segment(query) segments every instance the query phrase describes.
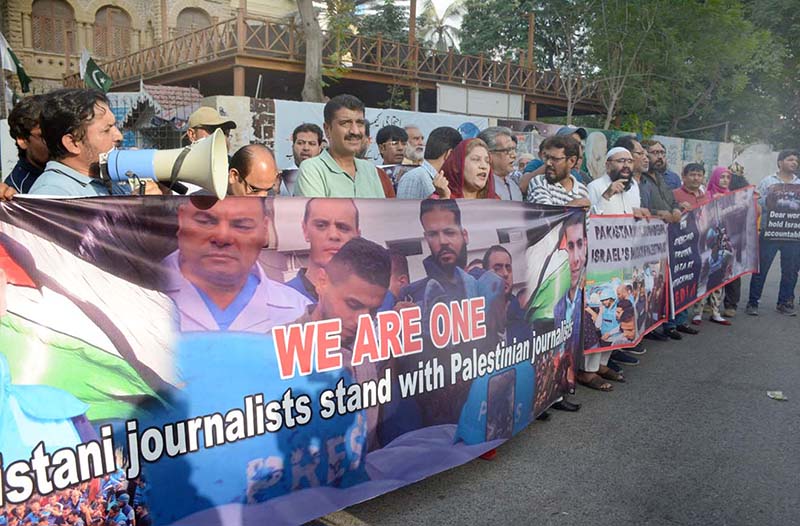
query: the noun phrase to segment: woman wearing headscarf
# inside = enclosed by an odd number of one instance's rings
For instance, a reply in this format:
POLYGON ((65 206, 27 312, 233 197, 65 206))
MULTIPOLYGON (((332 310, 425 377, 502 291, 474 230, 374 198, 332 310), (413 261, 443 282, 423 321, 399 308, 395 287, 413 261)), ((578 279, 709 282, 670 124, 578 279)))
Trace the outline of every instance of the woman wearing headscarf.
MULTIPOLYGON (((707 233, 707 239, 712 248, 712 252, 709 262, 709 274, 724 271, 726 252, 722 244, 722 232, 718 226, 712 226, 707 233)), ((713 170, 708 182, 707 191, 711 199, 728 193, 732 177, 731 171, 727 167, 718 166, 713 170)), ((710 321, 724 325, 731 325, 731 322, 723 317, 720 312, 723 296, 723 290, 719 289, 709 295, 706 301, 711 309, 710 321)), ((702 318, 702 308, 698 307, 692 323, 699 324, 702 318)))
POLYGON ((480 199, 499 199, 494 190, 494 184, 490 164, 489 149, 485 142, 479 139, 466 139, 459 144, 445 162, 443 166, 443 171, 451 192, 451 198, 480 199))

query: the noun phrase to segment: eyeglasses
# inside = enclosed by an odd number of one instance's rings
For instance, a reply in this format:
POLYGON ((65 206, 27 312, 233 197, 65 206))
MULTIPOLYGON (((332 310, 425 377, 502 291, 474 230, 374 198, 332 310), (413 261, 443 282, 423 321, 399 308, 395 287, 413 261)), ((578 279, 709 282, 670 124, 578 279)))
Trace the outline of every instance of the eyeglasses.
POLYGON ((490 152, 495 153, 509 155, 513 152, 514 153, 516 153, 516 147, 507 147, 509 148, 499 149, 494 149, 490 150, 490 152))
POLYGON ((611 162, 612 162, 620 164, 633 164, 633 159, 629 159, 628 158, 624 159, 612 159, 611 162))
POLYGON ((262 188, 251 184, 240 174, 238 174, 238 178, 241 183, 245 186, 245 193, 249 195, 254 195, 262 193, 265 193, 267 197, 273 197, 279 194, 276 188, 277 184, 277 177, 276 179, 276 183, 273 187, 269 188, 262 188))
POLYGON ((545 154, 541 156, 541 158, 544 163, 552 162, 553 164, 557 164, 563 161, 568 158, 565 156, 550 156, 545 154))

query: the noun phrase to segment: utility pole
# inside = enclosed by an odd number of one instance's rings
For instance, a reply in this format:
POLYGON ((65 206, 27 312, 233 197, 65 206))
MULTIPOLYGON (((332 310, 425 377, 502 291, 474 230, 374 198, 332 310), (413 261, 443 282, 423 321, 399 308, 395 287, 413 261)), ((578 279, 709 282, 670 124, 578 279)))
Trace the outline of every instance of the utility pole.
MULTIPOLYGON (((413 69, 413 77, 416 78, 418 66, 418 48, 416 42, 416 17, 417 9, 416 0, 410 0, 409 23, 408 43, 410 56, 412 57, 410 64, 413 69)), ((411 94, 410 106, 412 111, 418 111, 418 103, 419 89, 415 82, 411 89, 411 94)))

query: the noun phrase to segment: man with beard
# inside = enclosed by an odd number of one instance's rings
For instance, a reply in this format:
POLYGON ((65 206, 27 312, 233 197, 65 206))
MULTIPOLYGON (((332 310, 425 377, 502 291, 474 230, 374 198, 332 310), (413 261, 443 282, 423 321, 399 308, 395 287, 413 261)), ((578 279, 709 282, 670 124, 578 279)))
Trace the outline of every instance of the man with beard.
POLYGON ((511 129, 504 127, 490 127, 483 130, 478 137, 486 143, 489 149, 491 166, 493 174, 495 191, 502 200, 522 201, 523 197, 518 185, 510 176, 515 170, 516 166, 516 144, 511 129))
POLYGON ((667 152, 665 147, 661 142, 654 140, 644 140, 641 145, 646 149, 649 162, 649 171, 653 173, 655 177, 659 177, 672 191, 681 187, 681 179, 678 174, 668 169, 667 165, 666 156, 667 152))
POLYGON ((428 312, 435 302, 440 301, 433 292, 451 299, 462 299, 477 296, 477 281, 463 270, 467 257, 468 231, 461 225, 461 212, 456 200, 440 200, 428 199, 421 202, 420 209, 420 219, 423 229, 423 234, 432 254, 422 261, 428 276, 410 284, 404 290, 403 295, 411 296, 416 304, 422 307, 423 315, 428 312))
POLYGON ((591 182, 588 186, 589 196, 592 206, 593 212, 600 214, 632 214, 637 217, 650 217, 649 211, 641 208, 639 186, 633 178, 633 156, 627 149, 620 147, 610 149, 606 156, 606 175, 591 182))
POLYGON ((528 202, 544 205, 586 207, 591 206, 587 187, 576 178, 570 171, 576 166, 580 153, 580 145, 573 137, 556 135, 548 138, 541 144, 542 157, 545 167, 545 173, 536 176, 531 183, 528 194, 528 202))
MULTIPOLYGON (((486 315, 487 338, 481 341, 488 348, 493 348, 499 336, 493 329, 504 325, 504 321, 497 318, 499 304, 494 302, 495 298, 504 304, 502 280, 493 272, 484 272, 477 280, 463 269, 467 259, 468 232, 462 225, 460 208, 455 200, 426 199, 420 203, 420 219, 423 229, 423 234, 431 253, 423 262, 427 276, 408 285, 401 294, 405 297, 411 297, 414 303, 421 308, 423 321, 429 319, 432 308, 437 303, 444 303, 482 296, 486 299, 485 309, 486 315)), ((414 398, 415 409, 408 409, 418 414, 422 425, 444 424, 457 422, 464 401, 470 388, 470 382, 459 382, 429 394, 414 398)), ((445 369, 445 377, 450 378, 450 352, 456 352, 456 348, 439 350, 435 352, 445 369)), ((415 370, 418 360, 401 360, 398 365, 415 370)), ((426 328, 422 333, 427 341, 424 348, 428 353, 433 350, 426 328)))
POLYGON ((334 197, 385 198, 386 196, 374 164, 357 158, 356 154, 361 150, 365 131, 365 112, 363 102, 351 95, 344 94, 334 97, 326 103, 324 110, 324 128, 329 144, 329 148, 316 157, 303 161, 295 188, 295 195, 310 197, 334 197))
POLYGON ((408 142, 405 149, 402 164, 407 165, 421 165, 423 161, 425 148, 425 138, 418 126, 410 124, 403 127, 408 136, 408 142))
MULTIPOLYGON (((359 237, 355 237, 346 242, 319 273, 318 280, 319 302, 308 307, 306 313, 295 322, 303 324, 332 319, 341 319, 342 364, 351 374, 355 382, 361 383, 378 378, 380 365, 366 360, 359 365, 352 366, 352 351, 358 327, 359 318, 364 315, 375 316, 384 299, 390 285, 391 259, 388 251, 375 243, 359 237)), ((369 450, 376 449, 378 445, 377 430, 379 407, 374 407, 367 410, 367 429, 369 450)))
POLYGON ((291 322, 301 314, 309 301, 292 288, 269 279, 257 260, 262 249, 268 245, 270 222, 274 219, 270 201, 262 199, 228 199, 220 201, 212 198, 198 196, 189 199, 178 208, 178 249, 163 261, 169 276, 166 292, 176 304, 182 332, 205 331, 229 331, 267 333, 275 326, 291 322))
POLYGON ((358 209, 352 199, 311 199, 306 202, 302 226, 304 238, 309 244, 308 266, 299 270, 297 276, 285 284, 296 290, 313 302, 317 302, 319 298, 317 287, 323 270, 343 245, 353 238, 360 237, 358 209))
POLYGON ((614 146, 628 149, 633 157, 633 178, 639 185, 641 203, 642 207, 648 209, 651 214, 667 222, 676 222, 680 220, 681 212, 670 188, 665 182, 663 177, 659 176, 651 170, 649 158, 645 149, 633 136, 623 136, 616 141, 614 146))
POLYGON ((42 112, 41 128, 50 156, 44 171, 30 188, 29 194, 70 197, 130 194, 128 185, 115 184, 110 188, 100 179, 99 166, 99 155, 112 150, 123 137, 116 126, 116 119, 110 108, 108 98, 99 91, 80 89, 64 89, 48 93, 42 112))

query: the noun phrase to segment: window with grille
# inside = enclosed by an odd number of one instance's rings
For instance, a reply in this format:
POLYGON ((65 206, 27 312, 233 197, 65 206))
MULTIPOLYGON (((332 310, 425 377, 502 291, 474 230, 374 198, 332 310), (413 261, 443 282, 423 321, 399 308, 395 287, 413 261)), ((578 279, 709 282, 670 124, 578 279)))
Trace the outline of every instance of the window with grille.
POLYGON ((100 57, 109 58, 121 56, 130 53, 131 47, 131 36, 132 32, 131 19, 127 12, 119 7, 105 6, 98 10, 95 17, 94 34, 94 54, 100 57))
POLYGON ((76 54, 75 41, 75 24, 73 8, 64 0, 35 0, 32 5, 32 13, 31 17, 32 27, 32 40, 34 49, 43 51, 63 53, 67 50, 67 44, 72 52, 76 54))
POLYGON ((177 18, 176 36, 178 36, 207 27, 211 25, 211 18, 205 11, 199 8, 184 8, 179 14, 177 18))

